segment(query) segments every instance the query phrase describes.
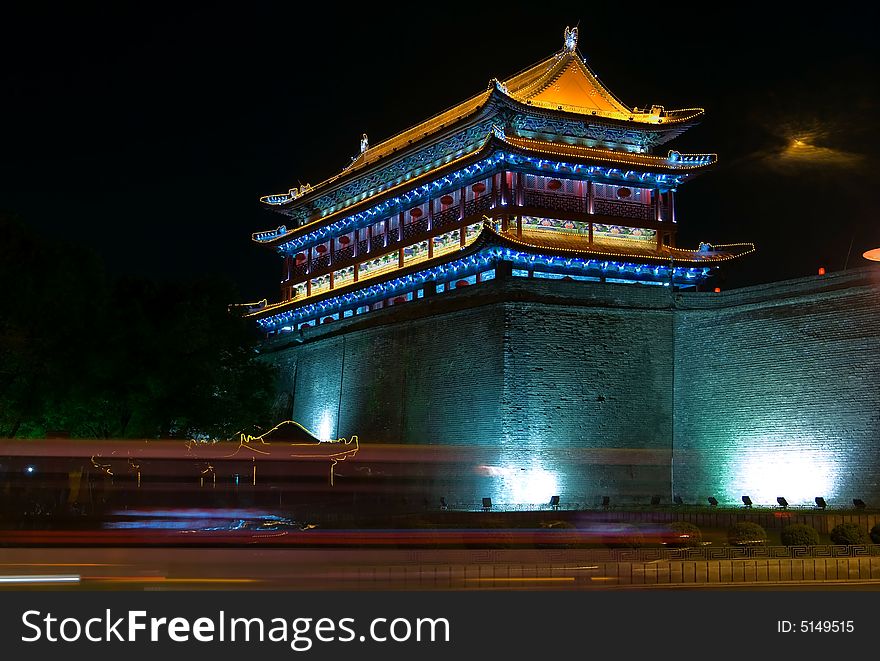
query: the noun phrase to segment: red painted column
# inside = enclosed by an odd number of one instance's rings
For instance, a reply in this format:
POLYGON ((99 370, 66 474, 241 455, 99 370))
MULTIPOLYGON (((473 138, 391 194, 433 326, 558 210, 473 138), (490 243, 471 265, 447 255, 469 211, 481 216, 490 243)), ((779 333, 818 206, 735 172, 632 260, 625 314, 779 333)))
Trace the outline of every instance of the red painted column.
MULTIPOLYGON (((466 187, 462 187, 461 191, 460 204, 460 212, 459 221, 463 220, 465 216, 465 210, 467 190, 466 187)), ((460 247, 464 247, 465 243, 465 227, 461 226, 459 231, 460 235, 460 247)))
POLYGON ((522 172, 517 172, 516 175, 515 200, 514 203, 518 206, 522 206, 524 203, 524 176, 522 172))
POLYGON ((333 269, 335 248, 336 246, 335 237, 331 236, 329 243, 329 264, 331 268, 329 276, 329 283, 330 289, 335 289, 335 277, 333 269))
POLYGON ((404 221, 404 211, 400 211, 398 219, 398 243, 402 243, 403 239, 404 221))
MULTIPOLYGON (((587 182, 587 214, 594 214, 594 190, 593 183, 591 180, 587 182)), ((592 232, 592 223, 591 225, 591 234, 592 232)))
POLYGON ((433 257, 433 227, 434 205, 434 199, 430 199, 428 205, 428 220, 427 224, 428 234, 428 257, 429 259, 433 257))

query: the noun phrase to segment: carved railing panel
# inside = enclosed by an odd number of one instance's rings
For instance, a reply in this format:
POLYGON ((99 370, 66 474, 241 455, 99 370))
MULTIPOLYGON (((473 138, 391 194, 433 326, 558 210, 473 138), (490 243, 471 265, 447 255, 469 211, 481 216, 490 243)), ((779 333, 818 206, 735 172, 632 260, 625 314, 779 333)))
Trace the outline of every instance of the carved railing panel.
POLYGON ((628 202, 617 200, 611 200, 597 197, 594 201, 594 213, 597 214, 626 218, 632 218, 642 220, 654 220, 654 209, 649 205, 632 202, 628 202))
POLYGON ((451 226, 458 222, 459 218, 459 207, 453 207, 445 210, 434 215, 433 222, 433 229, 440 230, 446 227, 451 226))
POLYGON ((478 213, 485 212, 492 208, 492 197, 488 195, 483 197, 467 201, 465 205, 465 217, 467 217, 478 213))
POLYGON ((575 212, 584 213, 586 210, 586 202, 584 198, 577 196, 528 189, 524 191, 524 205, 527 207, 536 207, 559 211, 575 212))
POLYGON ((347 246, 338 250, 334 253, 334 263, 351 260, 354 254, 354 247, 351 245, 347 246))

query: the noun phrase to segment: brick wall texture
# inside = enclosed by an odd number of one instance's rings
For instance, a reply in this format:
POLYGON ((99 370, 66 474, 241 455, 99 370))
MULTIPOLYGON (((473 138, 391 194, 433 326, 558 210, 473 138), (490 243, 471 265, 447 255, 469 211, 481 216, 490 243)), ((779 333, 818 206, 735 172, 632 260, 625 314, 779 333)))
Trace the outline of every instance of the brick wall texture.
POLYGON ((291 417, 328 439, 358 434, 363 449, 347 470, 369 466, 369 445, 444 446, 442 458, 415 459, 409 468, 384 466, 385 473, 406 477, 424 497, 446 496, 451 502, 476 502, 482 497, 509 504, 541 503, 558 494, 566 504, 596 505, 606 495, 615 503, 648 503, 652 496, 704 504, 709 495, 732 504, 748 493, 756 504, 773 504, 779 495, 798 505, 822 494, 831 504, 857 497, 880 503, 880 280, 876 269, 865 269, 718 293, 672 292, 666 287, 511 278, 499 280, 315 328, 267 346, 266 357, 281 368, 278 418, 291 417))

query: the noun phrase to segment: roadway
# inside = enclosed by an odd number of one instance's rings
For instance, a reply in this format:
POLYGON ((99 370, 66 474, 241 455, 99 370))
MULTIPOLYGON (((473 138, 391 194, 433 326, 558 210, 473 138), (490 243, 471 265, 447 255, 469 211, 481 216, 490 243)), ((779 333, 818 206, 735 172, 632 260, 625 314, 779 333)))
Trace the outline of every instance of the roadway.
POLYGON ((751 582, 698 584, 663 583, 644 584, 645 575, 657 576, 656 562, 641 566, 631 562, 625 580, 617 563, 569 563, 557 550, 478 550, 450 549, 430 550, 390 549, 142 548, 21 547, 0 549, 0 587, 8 589, 169 590, 181 589, 264 590, 452 590, 477 589, 536 590, 656 589, 789 590, 880 590, 880 580, 751 582))

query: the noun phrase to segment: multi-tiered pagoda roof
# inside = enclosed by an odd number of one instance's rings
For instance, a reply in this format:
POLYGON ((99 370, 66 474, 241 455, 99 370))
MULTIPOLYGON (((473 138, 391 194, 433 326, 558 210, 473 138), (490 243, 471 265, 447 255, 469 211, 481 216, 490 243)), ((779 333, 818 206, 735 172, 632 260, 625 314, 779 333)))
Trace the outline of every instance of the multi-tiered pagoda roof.
POLYGON ((281 301, 256 307, 250 313, 268 333, 330 321, 491 279, 501 261, 513 275, 655 284, 688 287, 703 281, 718 265, 755 249, 752 244, 702 245, 694 251, 677 248, 674 196, 678 186, 715 164, 715 154, 653 153, 654 149, 679 135, 702 118, 703 109, 630 108, 618 99, 593 74, 576 48, 577 30, 566 32, 565 48, 545 60, 505 80, 492 80, 487 90, 373 147, 363 136, 360 154, 343 170, 320 183, 261 198, 263 204, 287 218, 277 229, 253 234, 253 241, 273 248, 284 257, 281 301))

